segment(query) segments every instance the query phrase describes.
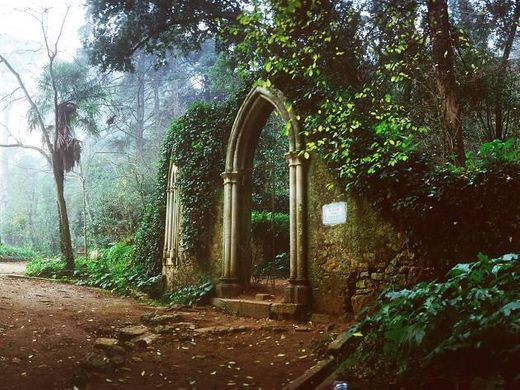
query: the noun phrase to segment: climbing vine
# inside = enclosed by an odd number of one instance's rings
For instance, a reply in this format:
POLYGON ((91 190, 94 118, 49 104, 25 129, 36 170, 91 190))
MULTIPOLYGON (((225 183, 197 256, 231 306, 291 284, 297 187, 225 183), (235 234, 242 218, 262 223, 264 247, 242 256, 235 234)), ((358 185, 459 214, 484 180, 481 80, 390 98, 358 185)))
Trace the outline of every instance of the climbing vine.
POLYGON ((173 121, 163 142, 155 192, 144 212, 136 237, 136 261, 146 265, 151 274, 160 273, 165 230, 166 198, 170 162, 174 163, 179 170, 178 186, 183 213, 182 222, 182 242, 187 258, 200 259, 207 253, 211 229, 214 224, 218 194, 222 181, 220 175, 224 170, 225 146, 237 111, 249 88, 244 88, 224 102, 218 103, 199 102, 195 104, 181 117, 173 121))
MULTIPOLYGON (((250 70, 260 69, 258 84, 268 87, 275 86, 282 90, 299 115, 306 138, 307 156, 314 152, 320 155, 345 191, 368 200, 384 217, 405 234, 408 244, 423 257, 428 255, 434 262, 455 261, 473 256, 480 250, 491 254, 520 249, 520 208, 515 198, 520 190, 520 159, 514 145, 499 141, 482 145, 481 151, 473 157, 477 164, 469 160, 467 169, 458 169, 449 164, 439 164, 438 154, 426 141, 434 130, 425 125, 425 120, 410 110, 409 103, 415 90, 420 89, 421 81, 417 74, 420 69, 429 69, 432 65, 427 56, 427 34, 422 26, 418 28, 411 20, 420 20, 421 9, 417 2, 404 2, 400 5, 381 6, 383 12, 377 13, 370 27, 378 31, 380 44, 367 45, 361 34, 365 31, 360 13, 348 2, 336 2, 325 0, 270 0, 266 8, 265 2, 254 3, 239 19, 240 26, 229 29, 231 37, 240 37, 235 56, 243 68, 250 70), (494 157, 486 155, 486 150, 494 150, 494 157)), ((466 44, 462 32, 460 44, 466 44)))

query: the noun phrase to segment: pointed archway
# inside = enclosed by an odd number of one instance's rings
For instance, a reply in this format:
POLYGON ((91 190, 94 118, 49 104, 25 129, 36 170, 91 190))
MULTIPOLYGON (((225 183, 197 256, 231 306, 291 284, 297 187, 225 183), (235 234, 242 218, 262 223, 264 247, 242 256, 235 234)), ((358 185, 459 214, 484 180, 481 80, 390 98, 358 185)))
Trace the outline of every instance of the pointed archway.
POLYGON ((311 291, 308 278, 307 239, 307 164, 302 155, 304 144, 296 116, 280 92, 276 90, 257 87, 248 94, 241 107, 234 122, 227 148, 225 171, 222 175, 224 182, 223 260, 222 276, 216 292, 221 297, 234 297, 240 294, 249 283, 251 259, 250 240, 251 206, 251 178, 254 155, 260 134, 270 114, 276 110, 286 124, 290 151, 285 155, 289 165, 290 221, 290 272, 289 285, 286 290, 284 300, 291 303, 306 304, 310 303, 311 291))

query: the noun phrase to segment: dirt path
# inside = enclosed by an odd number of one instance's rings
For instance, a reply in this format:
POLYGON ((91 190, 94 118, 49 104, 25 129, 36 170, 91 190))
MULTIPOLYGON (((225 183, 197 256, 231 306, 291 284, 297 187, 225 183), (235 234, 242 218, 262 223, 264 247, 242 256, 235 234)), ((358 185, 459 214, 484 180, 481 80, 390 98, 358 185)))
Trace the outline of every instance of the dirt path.
POLYGON ((0 275, 0 368, 2 389, 80 389, 126 389, 185 388, 218 389, 249 388, 278 389, 290 380, 298 376, 315 363, 317 356, 313 351, 317 340, 328 341, 331 336, 323 327, 264 320, 245 319, 225 314, 210 307, 191 308, 179 308, 175 311, 144 305, 130 299, 122 299, 101 290, 4 275, 0 275), (116 337, 119 328, 130 325, 142 325, 141 315, 155 315, 162 325, 147 325, 160 338, 147 347, 126 348, 119 366, 101 364, 99 371, 84 368, 85 356, 93 357, 94 345, 98 337, 116 337))
POLYGON ((21 275, 25 273, 25 271, 27 264, 26 262, 0 262, 0 274, 19 274, 21 275))

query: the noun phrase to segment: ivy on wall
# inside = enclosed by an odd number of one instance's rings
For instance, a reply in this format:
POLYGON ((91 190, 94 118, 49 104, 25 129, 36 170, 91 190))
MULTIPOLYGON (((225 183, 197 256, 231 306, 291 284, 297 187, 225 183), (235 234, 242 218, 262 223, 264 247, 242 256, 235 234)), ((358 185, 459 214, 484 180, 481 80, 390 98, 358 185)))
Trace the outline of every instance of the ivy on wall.
POLYGON ((173 121, 163 142, 155 191, 144 212, 136 237, 136 261, 144 265, 151 276, 161 272, 165 230, 166 198, 170 162, 174 163, 179 169, 178 185, 183 212, 182 227, 182 243, 187 257, 194 260, 203 259, 208 250, 208 243, 216 215, 216 204, 218 197, 218 191, 222 184, 220 174, 224 171, 225 147, 234 120, 241 103, 249 89, 249 84, 224 102, 211 103, 203 102, 196 103, 181 117, 173 121))

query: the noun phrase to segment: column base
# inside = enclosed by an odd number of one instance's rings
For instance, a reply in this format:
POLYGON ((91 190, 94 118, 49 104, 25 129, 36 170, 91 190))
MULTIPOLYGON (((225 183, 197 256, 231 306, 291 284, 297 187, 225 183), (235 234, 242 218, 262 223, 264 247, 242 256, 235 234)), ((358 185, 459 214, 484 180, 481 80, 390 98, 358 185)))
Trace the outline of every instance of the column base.
POLYGON ((285 288, 284 293, 284 302, 287 303, 300 304, 310 306, 312 299, 312 289, 307 282, 295 281, 290 281, 290 284, 285 288))
POLYGON ((217 297, 222 298, 233 298, 241 294, 243 290, 242 286, 237 279, 228 279, 222 278, 219 283, 216 287, 216 291, 217 297))

